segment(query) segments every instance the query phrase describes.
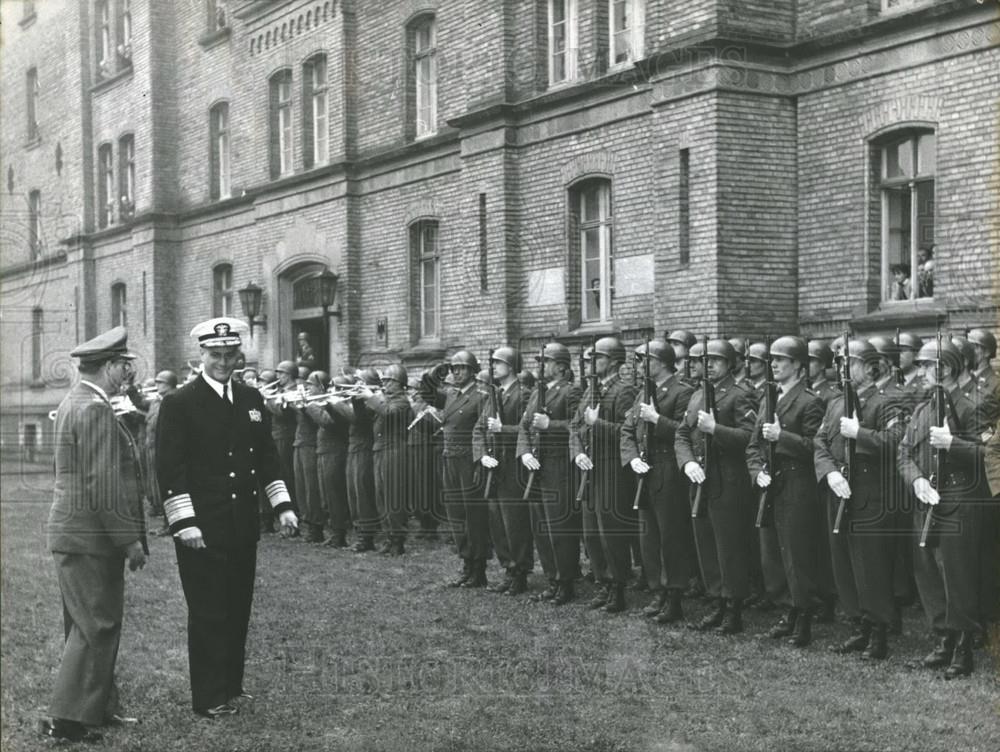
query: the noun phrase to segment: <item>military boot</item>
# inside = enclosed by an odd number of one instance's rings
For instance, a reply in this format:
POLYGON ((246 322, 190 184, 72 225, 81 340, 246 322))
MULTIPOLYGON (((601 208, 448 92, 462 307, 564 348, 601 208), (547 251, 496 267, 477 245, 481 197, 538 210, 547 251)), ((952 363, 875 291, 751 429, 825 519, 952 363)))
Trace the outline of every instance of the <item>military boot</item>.
POLYGON ((391 556, 401 556, 405 554, 404 542, 404 538, 394 538, 391 543, 389 552, 387 553, 391 556))
POLYGON ((722 622, 715 630, 716 634, 726 635, 730 635, 739 633, 743 631, 743 627, 741 615, 742 607, 741 599, 729 599, 722 622))
POLYGON ((625 594, 625 585, 622 583, 616 583, 611 586, 609 593, 609 597, 605 605, 601 608, 602 612, 611 614, 616 613, 621 613, 627 609, 625 594))
POLYGON ((682 595, 681 591, 677 590, 669 590, 667 604, 659 613, 655 618, 658 624, 671 624, 683 620, 682 595))
POLYGON ((527 591, 527 575, 523 573, 517 573, 512 576, 510 586, 506 591, 504 595, 511 596, 515 596, 523 594, 527 591))
POLYGON ((642 610, 643 615, 648 618, 653 618, 661 611, 666 604, 667 598, 667 591, 664 589, 657 591, 656 597, 642 610))
POLYGON ((485 588, 488 584, 486 573, 486 560, 473 560, 470 577, 460 586, 464 588, 485 588))
POLYGON ((794 631, 799 612, 797 608, 791 608, 786 614, 782 616, 776 624, 769 630, 768 635, 770 638, 778 639, 792 635, 794 631))
POLYGON ((725 616, 726 610, 726 600, 723 598, 718 598, 714 608, 699 621, 688 625, 689 629, 702 632, 712 630, 721 625, 725 616))
POLYGON ((948 680, 970 675, 973 671, 973 650, 974 634, 969 631, 963 631, 958 634, 951 662, 945 671, 944 678, 948 680))
POLYGON ((375 549, 373 536, 365 535, 359 538, 352 547, 351 550, 356 553, 361 553, 374 550, 375 549))
POLYGON ((347 548, 346 532, 342 531, 337 531, 324 541, 324 546, 335 548, 347 548))
POLYGON ((857 618, 852 620, 854 624, 854 628, 850 636, 845 641, 835 645, 830 646, 829 650, 834 653, 841 654, 846 654, 865 650, 868 646, 872 631, 872 623, 863 619, 857 618))
POLYGON ((550 579, 548 582, 547 587, 539 593, 531 597, 532 600, 536 602, 547 601, 554 599, 558 591, 558 582, 554 579, 550 579))
POLYGON ((553 599, 553 604, 557 606, 563 605, 576 599, 574 584, 572 580, 567 580, 559 583, 558 589, 557 593, 553 599))
POLYGON ((863 651, 861 657, 867 660, 880 660, 885 659, 888 655, 887 635, 888 631, 888 625, 884 624, 874 624, 871 628, 870 639, 867 646, 863 651))
POLYGON ((472 576, 472 568, 470 560, 463 558, 463 562, 461 574, 455 579, 447 583, 447 587, 451 587, 455 588, 460 587, 472 576))
POLYGON ((591 610, 601 609, 608 601, 610 596, 611 587, 610 583, 602 583, 595 595, 588 603, 588 608, 591 610))
POLYGON ((951 663, 957 639, 957 633, 951 630, 946 630, 941 636, 938 643, 932 651, 921 661, 921 665, 926 668, 939 668, 947 666, 951 663))
POLYGON ((489 592, 501 594, 507 592, 511 587, 513 580, 510 571, 506 572, 502 581, 492 584, 487 587, 487 591, 489 592))
POLYGON ((795 622, 793 635, 787 641, 791 646, 803 648, 809 645, 811 641, 811 627, 813 616, 807 609, 798 614, 795 622))

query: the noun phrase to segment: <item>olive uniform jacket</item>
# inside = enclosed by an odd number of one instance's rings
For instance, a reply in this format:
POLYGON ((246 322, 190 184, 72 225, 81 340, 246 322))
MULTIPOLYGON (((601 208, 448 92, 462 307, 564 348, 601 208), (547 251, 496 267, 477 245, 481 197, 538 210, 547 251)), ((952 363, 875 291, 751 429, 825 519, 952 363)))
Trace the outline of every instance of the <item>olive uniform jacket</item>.
POLYGON ((200 528, 207 547, 232 547, 255 544, 260 534, 257 499, 258 489, 263 488, 276 515, 292 509, 290 497, 280 474, 278 455, 271 434, 270 416, 259 391, 232 381, 233 404, 223 400, 201 376, 163 399, 160 411, 157 441, 157 472, 164 499, 164 510, 172 533, 194 526, 200 528))
POLYGON ((654 495, 664 492, 678 490, 680 481, 674 450, 675 435, 694 390, 677 376, 673 375, 663 384, 657 387, 654 396, 654 405, 660 416, 655 426, 642 420, 639 416, 640 407, 645 397, 640 391, 626 416, 621 432, 620 461, 623 466, 628 466, 632 459, 639 457, 639 428, 646 432, 647 453, 646 460, 650 467, 645 486, 647 491, 654 495))
POLYGON ((48 550, 52 552, 108 556, 123 555, 125 547, 140 539, 146 548, 142 502, 142 482, 136 450, 131 434, 116 417, 110 402, 93 387, 81 382, 73 388, 62 401, 57 411, 55 423, 55 473, 54 498, 47 525, 48 550))
POLYGON ((568 493, 571 463, 569 455, 569 422, 579 403, 581 391, 578 385, 564 380, 547 384, 544 406, 538 406, 538 390, 536 385, 529 399, 520 423, 515 453, 518 458, 534 450, 534 432, 531 427, 535 412, 543 412, 549 416, 550 424, 547 430, 539 431, 537 439, 538 460, 540 464, 539 479, 546 487, 568 493))

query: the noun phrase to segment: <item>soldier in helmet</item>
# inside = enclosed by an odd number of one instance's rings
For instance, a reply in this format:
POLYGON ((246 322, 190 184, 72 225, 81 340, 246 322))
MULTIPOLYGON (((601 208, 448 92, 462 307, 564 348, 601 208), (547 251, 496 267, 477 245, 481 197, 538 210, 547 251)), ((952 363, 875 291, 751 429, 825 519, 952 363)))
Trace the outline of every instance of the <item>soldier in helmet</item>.
POLYGON ((749 423, 755 418, 757 398, 754 391, 737 383, 731 372, 737 361, 735 349, 725 339, 713 339, 706 343, 708 366, 706 377, 714 385, 715 411, 705 411, 704 389, 694 393, 676 431, 675 441, 676 463, 692 485, 692 496, 701 485, 702 501, 706 514, 694 520, 697 552, 709 595, 716 599, 714 609, 691 627, 699 631, 713 630, 722 635, 734 634, 742 631, 742 607, 750 592, 753 529, 746 510, 750 489, 745 467, 746 448, 750 438, 749 423), (710 450, 706 456, 707 437, 711 437, 710 450))
POLYGON ((483 474, 492 472, 490 495, 490 530, 498 558, 506 570, 506 578, 490 590, 515 596, 527 591, 527 577, 533 568, 533 547, 531 521, 528 503, 522 500, 525 478, 524 466, 517 460, 516 447, 519 424, 528 402, 528 390, 522 388, 517 376, 521 366, 520 352, 505 344, 492 352, 492 361, 496 383, 487 387, 496 391, 494 400, 486 399, 473 433, 473 458, 483 466, 483 474), (495 402, 496 413, 490 409, 495 402))
POLYGON ((809 356, 809 378, 811 390, 822 399, 825 407, 829 404, 830 400, 839 394, 840 390, 836 385, 827 380, 826 376, 827 370, 833 367, 833 351, 824 340, 814 339, 808 342, 809 356))
POLYGON ((996 338, 992 333, 984 329, 978 328, 970 331, 967 337, 974 349, 974 366, 972 376, 981 391, 997 396, 1000 391, 1000 381, 991 366, 991 361, 996 355, 996 338))
POLYGON ((635 401, 636 387, 621 380, 618 368, 625 360, 625 349, 617 335, 597 339, 592 353, 598 382, 597 405, 591 408, 593 400, 589 392, 581 402, 569 426, 570 454, 578 468, 591 474, 589 483, 590 491, 587 508, 583 515, 586 543, 594 565, 600 561, 593 555, 598 548, 603 555, 606 571, 600 573, 595 565, 595 578, 603 579, 603 590, 590 605, 610 613, 622 612, 626 607, 624 589, 631 572, 630 538, 635 534, 632 506, 633 478, 621 470, 622 459, 619 435, 627 413, 635 401), (590 447, 589 456, 583 449, 587 443, 590 447))
POLYGON ((989 550, 985 539, 991 532, 984 519, 989 506, 981 502, 991 497, 985 481, 983 444, 990 438, 993 428, 987 417, 987 405, 969 398, 959 387, 957 377, 964 368, 962 353, 946 339, 939 348, 936 341, 923 345, 916 359, 930 388, 927 399, 916 410, 899 447, 898 462, 903 481, 925 507, 915 510, 914 527, 922 530, 925 514, 932 513, 931 537, 926 547, 915 548, 914 566, 921 597, 929 622, 940 637, 938 645, 922 662, 928 668, 947 667, 944 676, 950 680, 973 672, 973 635, 984 628, 986 615, 982 598, 983 557, 989 550), (936 426, 934 398, 939 375, 948 403, 946 425, 936 426), (937 452, 944 452, 946 467, 943 473, 936 461, 937 452))
MULTIPOLYGON (((296 420, 296 430, 293 442, 293 465, 301 515, 301 525, 304 529, 305 541, 311 543, 322 543, 324 539, 324 527, 326 520, 326 511, 320 493, 316 459, 316 447, 317 425, 305 409, 306 402, 300 400, 291 404, 296 420)), ((329 382, 329 376, 324 372, 311 372, 306 379, 305 394, 310 395, 319 395, 325 391, 329 382)))
POLYGON ((755 342, 748 346, 746 359, 747 365, 747 385, 754 389, 758 396, 763 393, 763 386, 766 379, 766 365, 769 358, 769 346, 762 342, 755 342))
POLYGON ((520 424, 515 452, 527 470, 536 473, 533 487, 535 495, 530 501, 533 533, 544 575, 548 580, 548 587, 537 597, 541 600, 551 600, 559 605, 575 599, 574 582, 579 573, 579 545, 580 513, 573 508, 574 491, 570 488, 569 422, 576 411, 580 398, 580 388, 571 381, 571 354, 562 343, 550 342, 543 347, 538 368, 538 383, 544 380, 546 386, 544 403, 540 403, 537 385, 529 400, 520 424))
POLYGON ((665 624, 682 619, 681 597, 691 577, 690 562, 694 555, 689 509, 674 455, 674 435, 692 394, 692 388, 680 380, 675 369, 675 352, 664 340, 656 339, 636 349, 637 367, 645 371, 645 359, 649 358, 650 376, 656 384, 652 403, 645 402, 643 393, 638 393, 625 418, 621 433, 621 463, 628 466, 638 476, 644 476, 645 499, 640 499, 639 519, 640 525, 639 539, 643 567, 653 599, 642 613, 665 624), (646 457, 640 457, 640 437, 645 433, 646 457))
POLYGON ((386 539, 378 552, 396 556, 404 554, 407 517, 407 428, 413 416, 411 406, 406 394, 409 374, 401 364, 392 364, 386 368, 382 377, 383 391, 378 392, 366 385, 360 393, 367 406, 376 416, 373 427, 373 462, 376 505, 386 539))
POLYGON ((736 363, 731 374, 734 380, 738 384, 743 384, 748 377, 746 358, 749 346, 749 341, 743 337, 735 337, 728 340, 729 344, 733 347, 736 355, 736 363))
MULTIPOLYGON (((375 550, 374 539, 379 527, 379 517, 375 499, 374 462, 373 453, 375 413, 367 406, 363 397, 355 396, 350 399, 331 405, 330 411, 335 419, 350 425, 346 466, 348 503, 356 537, 352 550, 357 553, 375 550)), ((357 378, 361 385, 372 387, 382 385, 381 378, 374 368, 369 367, 363 370, 357 378)))
POLYGON ((919 370, 916 365, 915 358, 923 343, 921 338, 909 332, 902 332, 898 335, 897 344, 899 355, 899 365, 903 380, 901 387, 907 392, 921 392, 923 387, 922 381, 919 377, 919 370))
POLYGON ((814 440, 816 475, 821 484, 821 495, 827 499, 827 528, 837 590, 842 607, 854 625, 853 634, 833 650, 839 653, 861 652, 862 658, 879 660, 888 656, 887 633, 896 616, 893 582, 895 545, 894 538, 901 524, 895 490, 895 454, 906 424, 907 401, 902 390, 895 384, 891 362, 868 341, 857 339, 848 342, 846 355, 857 398, 853 417, 847 417, 844 396, 835 397, 829 404, 821 427, 814 440), (831 532, 841 499, 847 500, 846 515, 837 534, 831 532), (856 447, 854 462, 847 477, 847 442, 853 440, 856 447))
MULTIPOLYGON (((285 360, 278 363, 275 369, 279 390, 276 396, 266 399, 265 406, 272 415, 271 428, 272 436, 277 449, 280 465, 280 475, 286 486, 292 500, 293 508, 297 514, 301 512, 294 482, 294 440, 297 423, 295 411, 279 395, 295 391, 298 368, 292 361, 285 360)), ((262 509, 261 525, 264 532, 273 531, 273 512, 269 509, 262 509)), ((298 536, 297 528, 292 534, 298 536)))
POLYGON ((766 399, 761 400, 747 453, 747 467, 758 490, 767 489, 774 513, 774 522, 792 606, 769 633, 772 638, 791 637, 789 644, 803 648, 811 642, 812 611, 819 596, 819 567, 816 538, 820 529, 820 509, 816 500, 816 485, 813 462, 813 440, 822 422, 824 411, 821 399, 808 389, 805 377, 808 366, 808 350, 806 342, 798 337, 784 335, 771 344, 770 351, 772 369, 778 388, 776 414, 767 416, 766 399), (767 442, 774 442, 775 466, 767 465, 767 442))
MULTIPOLYGON (((347 548, 346 533, 351 520, 348 501, 346 464, 349 439, 350 423, 342 418, 336 418, 328 403, 312 402, 306 405, 306 410, 317 426, 317 437, 316 458, 319 489, 331 534, 323 541, 326 547, 347 548)), ((332 379, 335 386, 348 386, 354 382, 343 375, 332 379)))
POLYGON ((676 330, 665 335, 664 340, 674 348, 675 352, 675 362, 677 370, 687 381, 691 380, 689 353, 691 348, 696 344, 697 340, 694 334, 686 330, 676 330))
POLYGON ((690 385, 696 389, 700 386, 701 382, 704 377, 704 371, 702 357, 705 349, 703 342, 699 341, 692 345, 688 352, 688 361, 687 366, 689 374, 688 380, 690 385))

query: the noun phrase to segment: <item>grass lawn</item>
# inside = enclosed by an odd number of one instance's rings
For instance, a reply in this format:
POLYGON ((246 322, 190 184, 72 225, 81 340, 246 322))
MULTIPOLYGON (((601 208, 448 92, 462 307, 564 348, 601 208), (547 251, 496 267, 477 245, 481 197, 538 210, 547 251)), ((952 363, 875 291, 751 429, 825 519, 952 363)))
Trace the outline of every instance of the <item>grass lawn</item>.
MULTIPOLYGON (((590 612, 580 603, 559 608, 485 593, 447 590, 439 585, 457 570, 456 559, 444 543, 412 542, 401 560, 356 554, 270 537, 260 545, 254 615, 251 625, 246 685, 256 696, 236 717, 213 722, 191 713, 187 673, 186 614, 171 541, 154 537, 146 570, 127 577, 126 614, 117 672, 126 709, 143 720, 139 727, 108 730, 103 748, 117 750, 268 752, 275 750, 747 750, 1000 750, 997 663, 978 650, 976 673, 969 679, 946 683, 936 673, 906 669, 905 662, 925 654, 930 647, 920 609, 907 609, 903 637, 893 639, 891 658, 875 665, 829 653, 826 646, 848 634, 846 625, 818 625, 813 646, 802 652, 762 636, 775 615, 750 612, 743 635, 727 639, 649 624, 638 612, 646 597, 630 593, 631 611, 616 617, 590 612)), ((61 650, 61 606, 53 563, 43 544, 51 478, 43 474, 3 477, 2 532, 2 751, 41 749, 51 745, 35 734, 37 719, 44 717, 61 650)), ((701 616, 708 604, 688 602, 688 616, 701 616)))

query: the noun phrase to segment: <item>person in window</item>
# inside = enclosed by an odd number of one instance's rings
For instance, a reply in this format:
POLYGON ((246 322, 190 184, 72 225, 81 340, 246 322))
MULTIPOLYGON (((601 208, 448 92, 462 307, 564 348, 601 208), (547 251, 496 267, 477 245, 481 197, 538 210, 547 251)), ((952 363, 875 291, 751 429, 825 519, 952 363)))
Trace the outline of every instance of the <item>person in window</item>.
POLYGON ((932 297, 933 293, 934 251, 933 246, 918 249, 918 297, 932 297))
POLYGON ((891 270, 893 277, 892 300, 909 300, 911 291, 910 270, 909 265, 901 263, 891 265, 891 270))
POLYGON ((306 332, 300 332, 297 337, 299 353, 297 359, 297 366, 304 367, 311 371, 317 369, 317 359, 306 332))

